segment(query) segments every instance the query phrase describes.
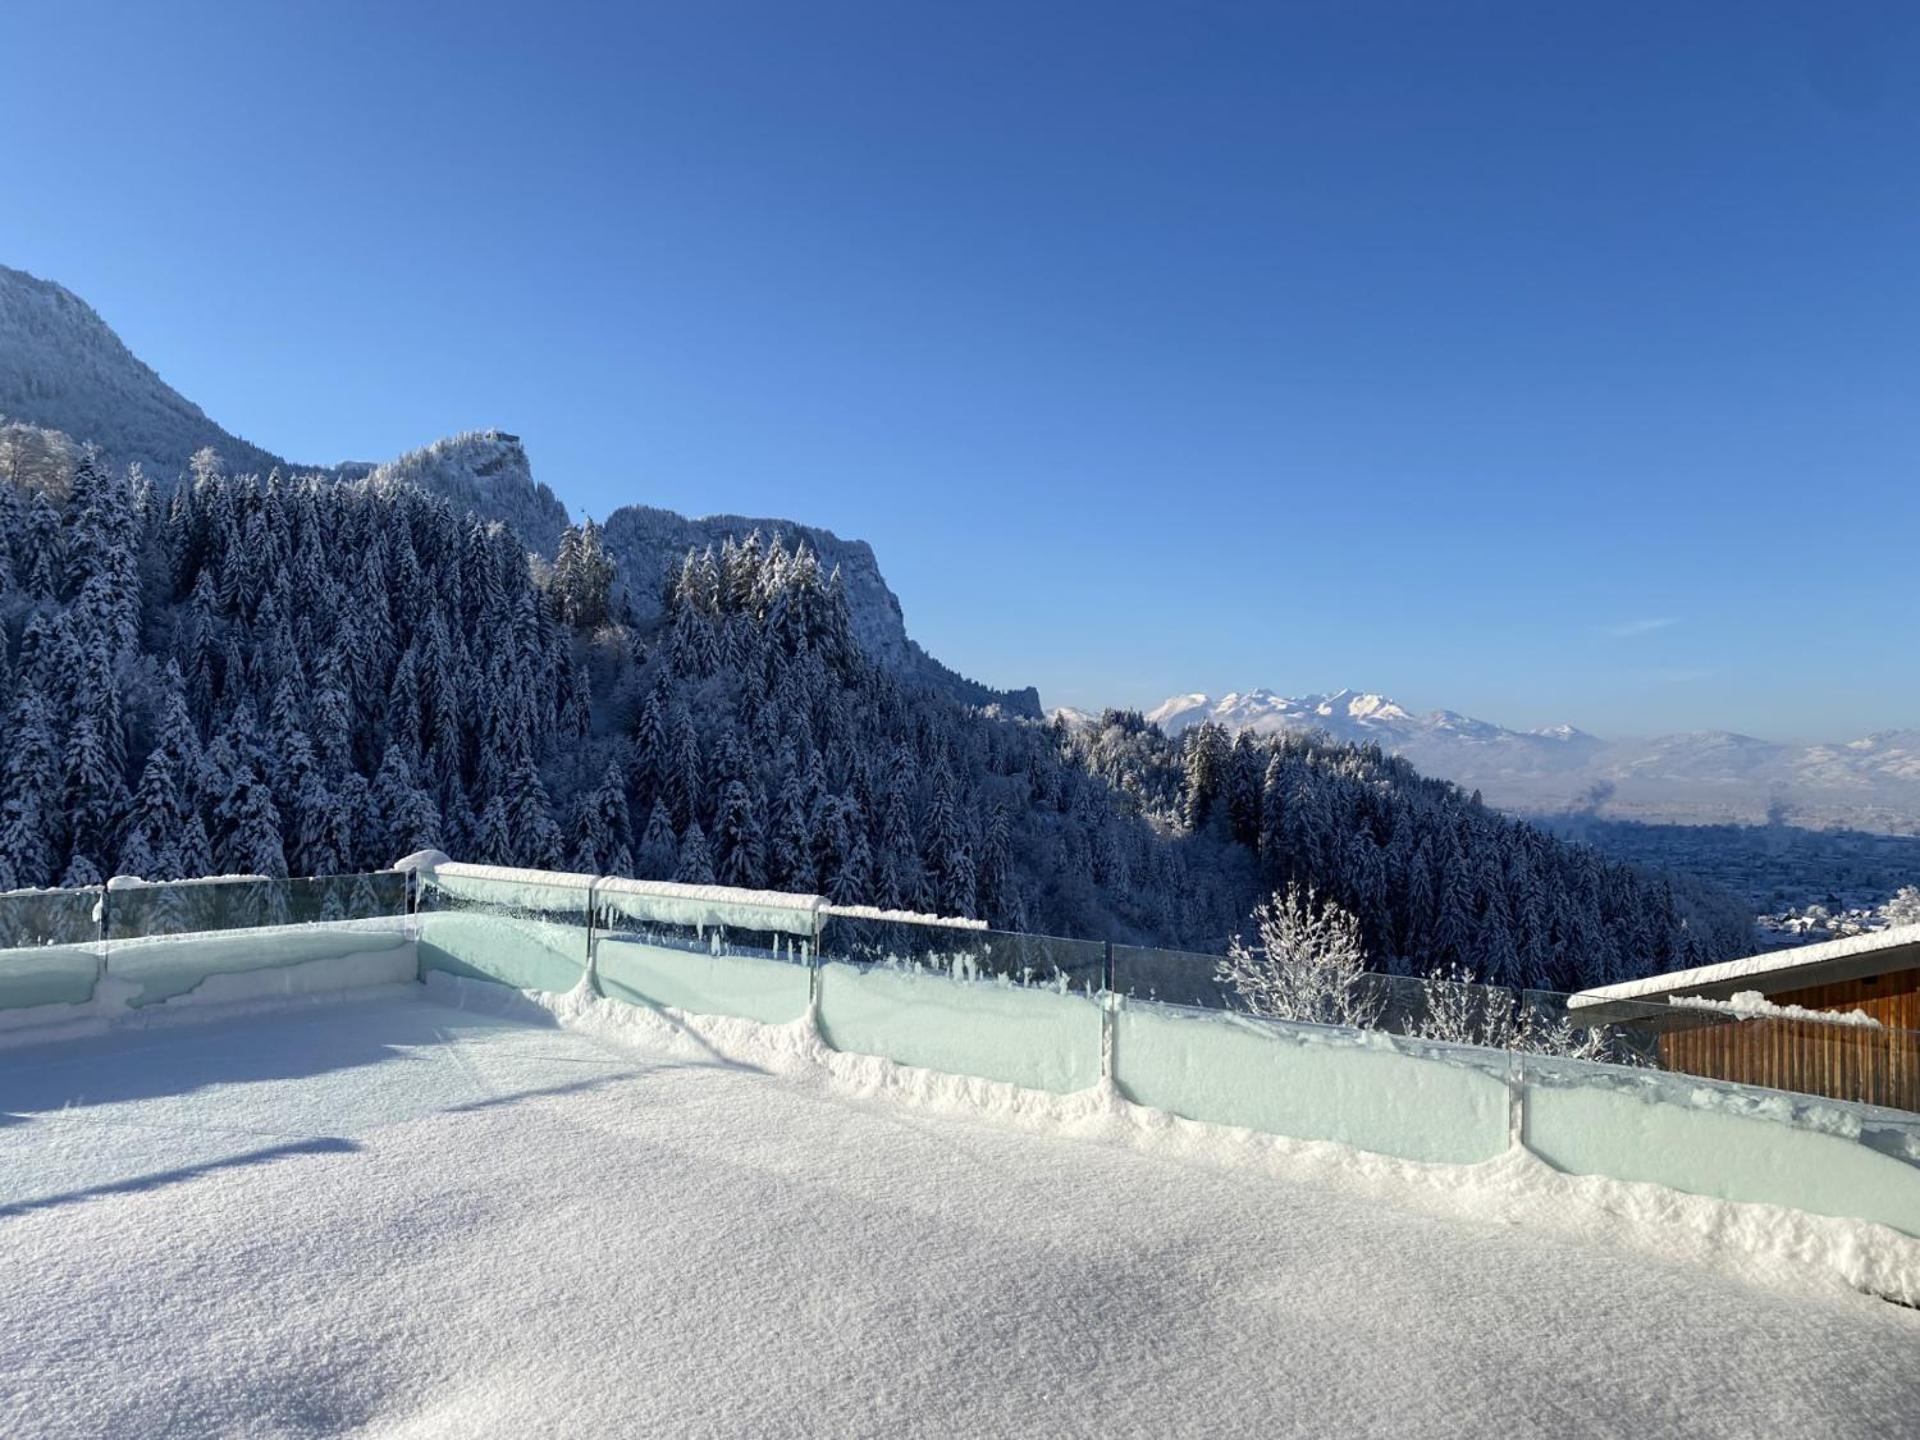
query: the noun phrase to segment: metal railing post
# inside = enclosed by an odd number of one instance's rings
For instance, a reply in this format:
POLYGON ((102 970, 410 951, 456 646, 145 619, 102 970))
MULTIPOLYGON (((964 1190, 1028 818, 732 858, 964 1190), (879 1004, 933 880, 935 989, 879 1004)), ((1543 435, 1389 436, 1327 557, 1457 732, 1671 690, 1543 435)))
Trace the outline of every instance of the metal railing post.
POLYGON ((813 913, 812 944, 808 962, 809 982, 808 1015, 817 1027, 821 979, 821 957, 825 918, 817 906, 813 913))
POLYGON ((101 981, 105 979, 108 971, 110 922, 109 910, 111 889, 104 883, 101 888, 98 912, 98 940, 99 950, 95 981, 96 992, 101 981))
POLYGON ((1115 977, 1114 945, 1110 938, 1104 942, 1102 980, 1101 1077, 1110 1084, 1114 1077, 1114 1054, 1116 1025, 1115 1008, 1117 1001, 1115 977))
POLYGON ((1510 1047, 1508 1051, 1507 1078, 1509 1097, 1509 1133, 1510 1149, 1523 1148, 1525 1144, 1525 1096, 1526 1090, 1523 1051, 1510 1047))
POLYGON ((589 880, 587 892, 586 941, 586 954, 584 980, 589 993, 597 998, 602 996, 597 979, 596 936, 597 902, 596 891, 599 880, 607 877, 594 877, 589 880))

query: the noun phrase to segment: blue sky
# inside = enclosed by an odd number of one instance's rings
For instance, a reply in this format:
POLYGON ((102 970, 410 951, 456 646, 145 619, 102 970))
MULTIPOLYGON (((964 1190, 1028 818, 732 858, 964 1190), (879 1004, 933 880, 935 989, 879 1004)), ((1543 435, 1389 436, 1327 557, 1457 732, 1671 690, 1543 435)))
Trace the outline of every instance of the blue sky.
POLYGON ((1038 683, 1048 703, 1149 703, 1181 689, 1365 687, 1522 726, 1568 720, 1607 734, 1717 727, 1825 739, 1920 721, 1920 8, 1907 4, 905 4, 112 6, 15 0, 0 15, 0 142, 11 198, 0 210, 0 258, 74 288, 161 374, 231 429, 296 460, 378 459, 454 430, 495 424, 524 435, 538 472, 579 512, 636 503, 792 517, 872 541, 916 636, 956 668, 997 684, 1038 683))

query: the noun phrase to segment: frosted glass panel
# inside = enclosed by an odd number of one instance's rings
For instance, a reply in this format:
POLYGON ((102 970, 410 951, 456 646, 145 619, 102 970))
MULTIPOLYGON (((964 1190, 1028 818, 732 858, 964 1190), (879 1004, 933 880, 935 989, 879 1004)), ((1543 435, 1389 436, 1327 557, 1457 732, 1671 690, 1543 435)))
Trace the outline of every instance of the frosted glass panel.
POLYGON ((102 964, 98 912, 102 891, 98 888, 0 893, 0 1010, 24 1009, 53 1004, 82 1004, 92 997, 102 964))
POLYGON ((782 1025, 805 1015, 810 993, 810 972, 804 960, 776 958, 738 951, 660 945, 636 936, 615 934, 596 937, 596 973, 601 993, 609 998, 651 1007, 666 1007, 692 1014, 729 1016, 782 1025))
POLYGON ((564 993, 576 987, 585 974, 588 955, 588 888, 586 882, 549 884, 523 879, 497 881, 464 873, 444 884, 430 871, 419 878, 416 925, 420 969, 495 981, 524 989, 564 993))
POLYGON ((1503 1153, 1509 1142, 1508 1056, 1504 1051, 1432 1044, 1373 1032, 1260 1020, 1248 1016, 1129 999, 1116 1016, 1113 1056, 1115 1084, 1130 1101, 1189 1118, 1295 1138, 1338 1141, 1358 1148, 1421 1161, 1479 1162, 1503 1153))
POLYGON ((112 888, 107 897, 108 941, 107 970, 128 1006, 138 1008, 177 998, 216 980, 220 999, 303 992, 313 981, 287 973, 248 983, 235 978, 261 972, 292 972, 317 961, 354 961, 330 969, 321 988, 334 989, 399 981, 415 975, 406 928, 404 876, 388 873, 355 876, 165 882, 112 888))
POLYGON ((1103 946, 1098 943, 958 928, 835 919, 823 930, 819 1022, 824 1039, 837 1050, 882 1056, 904 1064, 1068 1094, 1097 1084, 1101 1075, 1103 946))
POLYGON ((1680 1190, 1738 1201, 1775 1203, 1818 1213, 1874 1220, 1920 1237, 1920 1115, 1664 1072, 1532 1055, 1516 1057, 1524 1096, 1523 1142, 1561 1171, 1659 1183, 1680 1190))
POLYGON ((784 913, 762 905, 731 906, 709 901, 697 907, 663 904, 656 895, 602 894, 596 890, 595 971, 601 993, 610 998, 652 1007, 666 1007, 692 1014, 730 1016, 778 1025, 802 1018, 811 996, 812 911, 784 913), (795 914, 803 918, 805 934, 787 928, 765 928, 771 921, 786 926, 795 914))

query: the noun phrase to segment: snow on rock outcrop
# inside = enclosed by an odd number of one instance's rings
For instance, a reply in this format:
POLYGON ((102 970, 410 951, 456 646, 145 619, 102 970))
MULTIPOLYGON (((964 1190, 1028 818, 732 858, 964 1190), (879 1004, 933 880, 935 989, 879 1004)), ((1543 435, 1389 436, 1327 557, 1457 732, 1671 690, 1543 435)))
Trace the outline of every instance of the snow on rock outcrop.
POLYGON ((662 580, 688 551, 720 546, 725 539, 743 540, 757 531, 765 541, 778 533, 789 547, 802 542, 816 554, 825 570, 839 569, 855 636, 863 652, 876 663, 970 705, 998 705, 1008 712, 1037 719, 1042 715, 1038 694, 1032 687, 1005 692, 974 682, 939 663, 907 635, 901 604, 885 580, 871 546, 866 541, 842 538, 831 531, 780 519, 719 515, 693 519, 652 506, 636 505, 617 508, 605 521, 603 541, 614 560, 636 618, 646 625, 659 619, 662 612, 662 580))
POLYGON ((375 485, 409 484, 444 499, 459 510, 505 524, 528 549, 551 558, 568 521, 567 509, 547 485, 534 481, 531 465, 520 437, 495 429, 466 432, 434 442, 367 471, 366 478, 375 485))

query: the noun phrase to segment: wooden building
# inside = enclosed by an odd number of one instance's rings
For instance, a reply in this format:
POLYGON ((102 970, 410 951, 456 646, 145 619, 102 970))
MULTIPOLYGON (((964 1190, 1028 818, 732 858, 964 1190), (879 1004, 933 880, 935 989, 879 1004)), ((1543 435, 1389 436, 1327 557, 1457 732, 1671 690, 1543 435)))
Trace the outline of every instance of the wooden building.
POLYGON ((1593 989, 1570 998, 1573 1016, 1651 1032, 1663 1068, 1707 1077, 1920 1112, 1920 926, 1906 926, 1593 989))

